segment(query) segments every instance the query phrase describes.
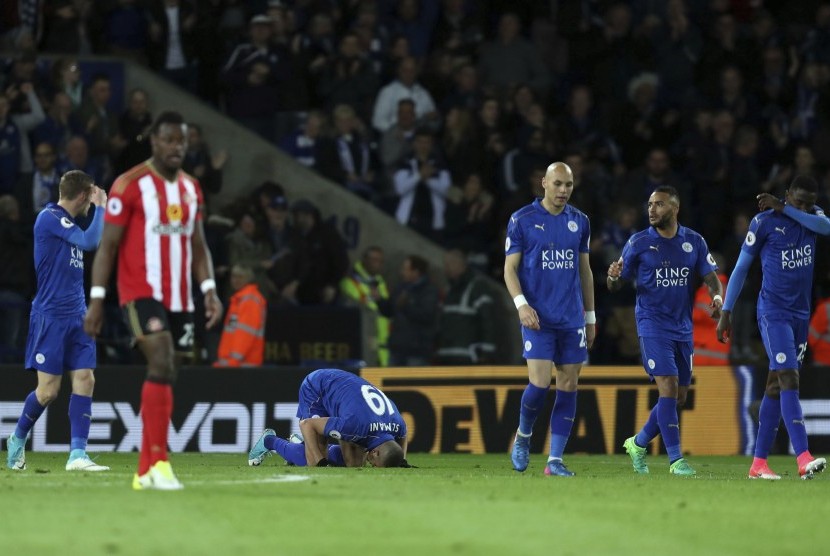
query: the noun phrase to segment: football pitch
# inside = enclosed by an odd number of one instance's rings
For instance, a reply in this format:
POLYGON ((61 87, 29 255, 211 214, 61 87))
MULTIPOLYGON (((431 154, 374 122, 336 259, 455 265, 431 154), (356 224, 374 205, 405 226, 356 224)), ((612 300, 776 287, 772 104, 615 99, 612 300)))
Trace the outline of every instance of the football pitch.
POLYGON ((186 489, 178 492, 132 491, 130 485, 137 454, 104 453, 96 461, 112 467, 111 472, 83 474, 65 472, 65 454, 28 452, 26 472, 0 471, 0 525, 4 554, 115 555, 265 554, 315 556, 365 554, 437 555, 734 554, 808 554, 823 552, 830 536, 826 513, 830 492, 830 472, 811 481, 799 480, 793 457, 770 457, 771 467, 784 476, 777 482, 747 480, 749 457, 693 457, 689 460, 699 473, 695 478, 670 477, 665 457, 650 456, 651 475, 635 475, 626 456, 566 456, 566 462, 578 476, 570 479, 543 477, 544 455, 533 455, 530 468, 523 475, 511 469, 508 455, 412 455, 409 459, 418 469, 386 469, 302 468, 286 466, 277 455, 265 460, 261 467, 248 467, 245 454, 174 454, 171 460, 186 489))

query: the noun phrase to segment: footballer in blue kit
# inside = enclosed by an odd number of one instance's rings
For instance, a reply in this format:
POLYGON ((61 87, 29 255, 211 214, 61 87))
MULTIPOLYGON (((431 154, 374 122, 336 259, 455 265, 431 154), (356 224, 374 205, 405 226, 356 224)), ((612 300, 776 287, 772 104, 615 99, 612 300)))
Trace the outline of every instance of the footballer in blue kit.
POLYGON ((524 357, 528 364, 529 382, 522 396, 519 424, 511 452, 511 460, 515 470, 522 472, 529 466, 530 436, 551 384, 554 366, 556 370, 556 398, 550 420, 551 439, 548 460, 544 470, 546 475, 569 476, 574 475, 563 463, 562 456, 575 419, 576 411, 578 376, 595 336, 595 318, 592 274, 589 263, 590 224, 586 215, 568 203, 574 187, 573 173, 566 163, 556 162, 549 166, 542 181, 544 196, 512 214, 507 227, 504 274, 506 286, 515 303, 521 324, 524 357))
POLYGON ((91 177, 80 171, 70 171, 62 176, 59 186, 60 199, 57 204, 50 203, 38 214, 34 227, 34 257, 37 280, 37 293, 32 304, 24 367, 37 372, 37 388, 27 396, 16 428, 7 441, 7 467, 16 470, 25 470, 25 444, 30 431, 47 406, 58 394, 63 373, 69 373, 72 384, 69 412, 71 434, 70 453, 66 467, 68 471, 104 471, 110 468, 94 463, 85 452, 91 421, 91 407, 94 382, 93 370, 96 365, 96 343, 83 331, 83 318, 86 311, 83 252, 97 249, 102 233, 106 194, 94 184, 91 177), (88 213, 91 205, 95 206, 93 219, 87 230, 80 229, 74 219, 88 213))
POLYGON ((379 389, 358 375, 338 369, 317 369, 304 378, 300 388, 297 415, 303 440, 300 444, 276 437, 273 429, 266 429, 249 453, 249 465, 256 466, 273 451, 279 453, 290 463, 297 465, 358 467, 367 462, 377 467, 397 467, 406 466, 407 429, 405 421, 394 403, 379 389), (327 446, 329 439, 338 442, 333 446, 327 446))
POLYGON ((760 256, 763 279, 757 305, 757 321, 769 361, 769 371, 764 397, 760 406, 758 430, 753 461, 748 476, 754 479, 776 480, 781 478, 769 468, 767 458, 782 416, 797 458, 799 473, 802 479, 811 479, 826 467, 826 458, 814 458, 809 451, 799 394, 799 372, 807 347, 807 334, 811 310, 810 304, 815 263, 817 234, 830 235, 830 220, 816 204, 818 188, 815 179, 798 175, 790 185, 784 202, 765 192, 757 196, 760 213, 753 218, 729 282, 723 313, 718 324, 718 339, 725 342, 732 335, 731 312, 739 296, 750 265, 756 256, 760 256))
POLYGON ((704 238, 696 232, 678 223, 679 199, 676 189, 669 186, 658 186, 649 198, 647 207, 650 227, 633 235, 623 249, 621 259, 610 264, 606 283, 611 292, 620 290, 623 281, 634 280, 636 284, 636 298, 635 315, 643 365, 649 376, 657 383, 659 398, 646 423, 637 435, 627 439, 623 445, 631 457, 636 473, 649 473, 645 460, 647 446, 657 434, 661 435, 669 457, 669 472, 678 475, 695 475, 694 471, 682 456, 677 408, 684 405, 692 377, 693 363, 692 313, 696 287, 695 278, 701 276, 712 298, 713 317, 717 318, 723 299, 722 285, 717 276, 717 266, 704 238))

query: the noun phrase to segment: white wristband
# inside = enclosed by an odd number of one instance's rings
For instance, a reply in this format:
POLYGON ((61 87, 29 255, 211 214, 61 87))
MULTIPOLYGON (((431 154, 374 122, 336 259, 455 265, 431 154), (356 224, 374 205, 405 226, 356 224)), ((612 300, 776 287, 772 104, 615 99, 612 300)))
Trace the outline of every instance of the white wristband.
POLYGON ((588 324, 596 324, 596 315, 595 311, 585 311, 585 323, 588 324))
POLYGON ((723 299, 721 295, 717 294, 712 298, 712 303, 713 303, 720 300, 721 304, 723 303, 723 299))
POLYGON ((516 309, 518 309, 523 306, 528 304, 528 303, 524 295, 521 294, 516 296, 513 299, 516 309))
POLYGON ((211 290, 216 290, 216 282, 212 279, 207 279, 202 281, 200 285, 200 289, 203 294, 207 294, 211 290))
POLYGON ((106 295, 106 288, 102 286, 92 286, 90 289, 90 293, 89 295, 90 299, 105 299, 106 295))

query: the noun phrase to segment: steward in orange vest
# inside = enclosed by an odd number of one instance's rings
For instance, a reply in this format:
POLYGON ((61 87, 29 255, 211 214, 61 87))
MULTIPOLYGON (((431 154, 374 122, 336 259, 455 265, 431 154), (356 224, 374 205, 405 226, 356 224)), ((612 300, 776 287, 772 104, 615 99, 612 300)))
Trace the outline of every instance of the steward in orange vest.
MULTIPOLYGON (((706 366, 729 365, 729 344, 720 343, 717 338, 716 328, 718 321, 711 317, 710 296, 707 286, 704 284, 697 290, 692 314, 693 328, 694 366, 706 366)), ((725 294, 727 282, 727 276, 719 272, 718 277, 723 285, 725 294)))
POLYGON ((830 298, 825 298, 817 304, 810 322, 808 337, 808 344, 812 353, 813 362, 818 365, 830 366, 830 298))
POLYGON ((231 298, 226 315, 218 349, 218 360, 214 363, 214 367, 260 366, 263 362, 265 325, 267 312, 267 303, 254 281, 255 277, 252 269, 241 265, 234 265, 231 274, 231 285, 235 292, 231 298))

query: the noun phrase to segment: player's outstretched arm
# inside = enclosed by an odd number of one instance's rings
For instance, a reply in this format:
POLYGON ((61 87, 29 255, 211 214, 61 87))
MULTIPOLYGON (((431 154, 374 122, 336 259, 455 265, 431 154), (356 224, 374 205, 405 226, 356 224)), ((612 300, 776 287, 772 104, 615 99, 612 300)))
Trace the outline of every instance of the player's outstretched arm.
POLYGON ((732 331, 731 322, 731 313, 738 298, 753 260, 754 256, 742 250, 731 275, 728 282, 726 297, 723 304, 719 321, 717 327, 717 335, 720 342, 725 343, 731 336, 732 331))

